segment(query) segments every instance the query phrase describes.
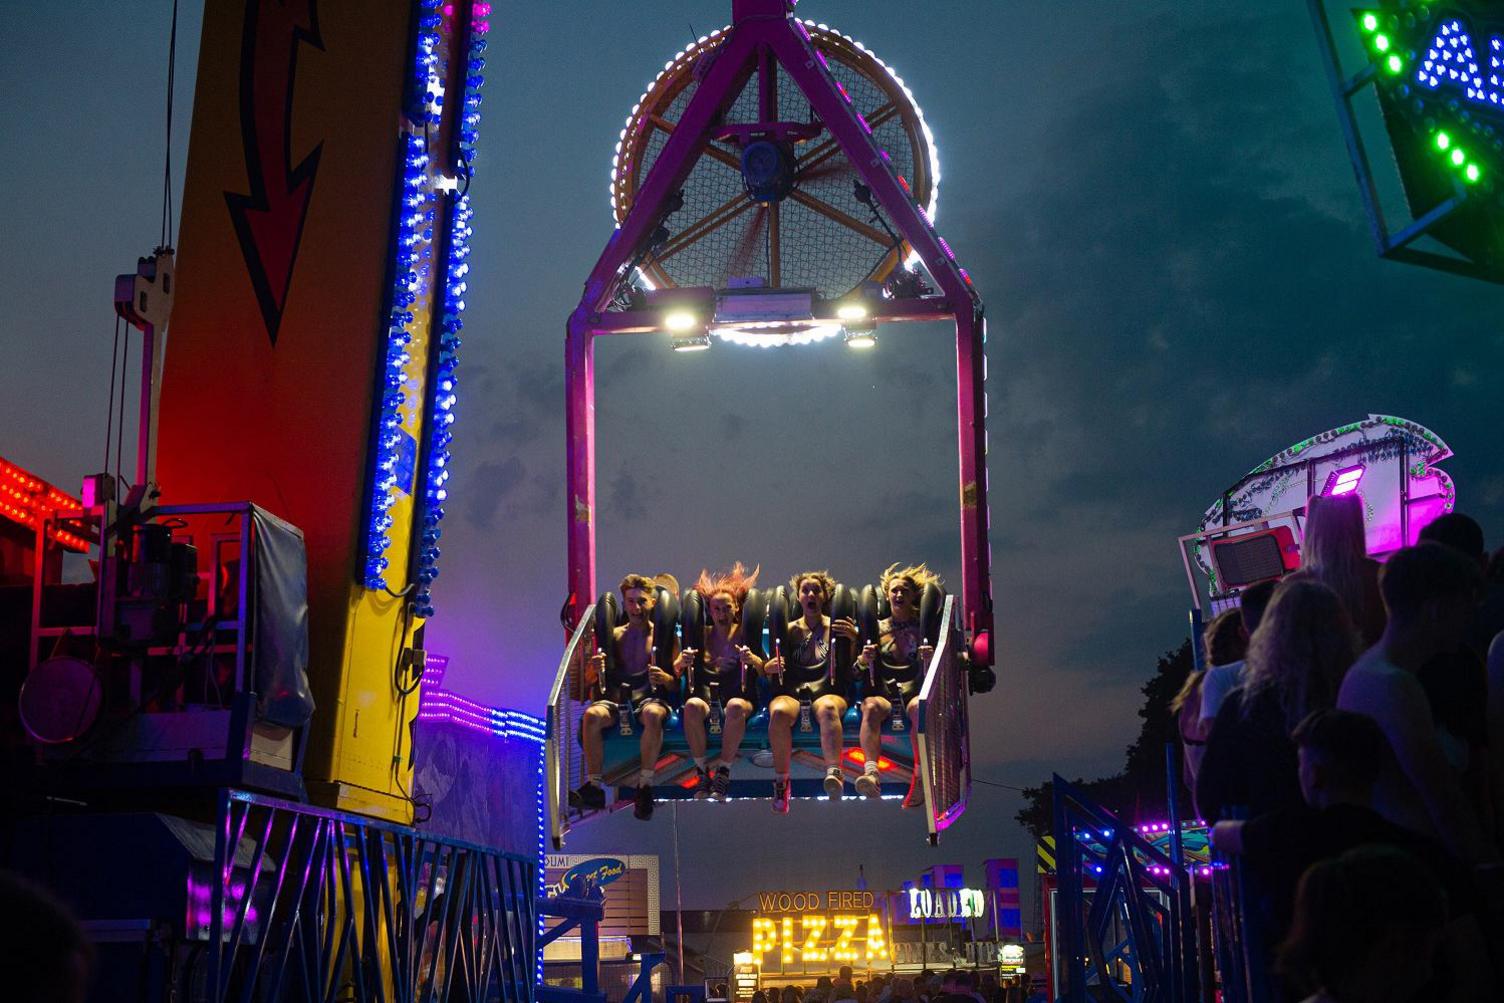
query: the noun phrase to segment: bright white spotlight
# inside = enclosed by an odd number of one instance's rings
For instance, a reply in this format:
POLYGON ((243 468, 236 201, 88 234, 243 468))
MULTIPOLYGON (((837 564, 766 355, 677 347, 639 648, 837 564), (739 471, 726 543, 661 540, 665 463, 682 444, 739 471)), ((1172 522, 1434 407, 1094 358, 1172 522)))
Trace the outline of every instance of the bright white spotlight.
POLYGON ((848 348, 863 350, 875 348, 877 341, 874 330, 870 328, 862 329, 848 330, 843 340, 848 348))
POLYGON ((860 321, 866 319, 868 315, 867 307, 859 302, 848 302, 837 306, 837 317, 843 321, 860 321))
POLYGON ((672 349, 676 352, 691 352, 708 350, 711 346, 709 334, 701 333, 672 339, 672 349))
POLYGON ((674 309, 667 312, 663 319, 664 327, 671 332, 680 332, 692 330, 700 324, 698 316, 692 311, 684 309, 674 309))

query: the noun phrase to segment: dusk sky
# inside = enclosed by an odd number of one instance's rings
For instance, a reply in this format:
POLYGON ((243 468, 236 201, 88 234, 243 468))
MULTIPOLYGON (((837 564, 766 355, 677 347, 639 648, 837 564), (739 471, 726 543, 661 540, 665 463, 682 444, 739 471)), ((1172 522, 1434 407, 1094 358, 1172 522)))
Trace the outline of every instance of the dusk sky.
MULTIPOLYGON (((1449 442, 1460 508, 1480 519, 1492 547, 1504 542, 1500 289, 1375 258, 1304 3, 806 0, 799 12, 858 37, 904 76, 935 133, 943 171, 937 225, 973 276, 988 309, 992 513, 999 686, 972 703, 975 776, 1005 786, 1115 771, 1138 728, 1139 689, 1161 653, 1181 643, 1189 597, 1175 544, 1222 489, 1264 458, 1309 435, 1376 411, 1416 419, 1449 442)), ((606 192, 612 148, 629 108, 668 57, 730 16, 728 0, 557 0, 495 5, 474 203, 477 211, 450 508, 428 648, 452 656, 446 684, 485 701, 540 713, 561 649, 557 612, 565 594, 563 323, 612 228, 606 192)), ((612 340, 598 347, 599 570, 603 588, 631 570, 693 578, 702 567, 760 563, 769 585, 809 566, 864 584, 892 560, 925 561, 958 584, 953 338, 944 328, 883 329, 877 351, 857 356, 837 343, 766 352, 721 345, 707 354, 673 355, 662 336, 612 340)), ((69 490, 101 463, 108 382, 112 279, 158 242, 168 4, 96 3, 5 7, 0 186, 11 193, 0 281, 8 314, 0 379, 0 453, 69 490)), ((922 821, 889 805, 796 804, 791 818, 774 820, 765 804, 684 807, 678 815, 686 905, 717 906, 762 888, 846 885, 862 862, 874 887, 893 886, 929 864, 1031 854, 1010 789, 978 785, 969 812, 933 852, 924 846, 922 821), (724 853, 763 856, 755 879, 724 867, 724 853)), ((669 811, 647 826, 622 813, 576 831, 569 850, 672 853, 669 811)), ((180 31, 174 181, 181 188, 201 7, 185 1, 180 31)))

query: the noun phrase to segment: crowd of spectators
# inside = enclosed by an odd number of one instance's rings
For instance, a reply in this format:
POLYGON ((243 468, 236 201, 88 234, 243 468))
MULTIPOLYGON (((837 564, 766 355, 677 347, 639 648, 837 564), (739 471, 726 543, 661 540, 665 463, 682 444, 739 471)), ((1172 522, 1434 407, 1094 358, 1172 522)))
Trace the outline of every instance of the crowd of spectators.
POLYGON ((1365 552, 1362 501, 1354 495, 1311 500, 1298 572, 1244 591, 1240 608, 1217 616, 1205 631, 1206 670, 1195 672, 1172 704, 1185 748, 1186 777, 1219 851, 1238 860, 1243 874, 1245 931, 1276 980, 1282 999, 1344 1003, 1356 1000, 1504 999, 1504 549, 1489 559, 1480 526, 1462 513, 1443 516, 1423 529, 1418 543, 1375 563, 1365 552))

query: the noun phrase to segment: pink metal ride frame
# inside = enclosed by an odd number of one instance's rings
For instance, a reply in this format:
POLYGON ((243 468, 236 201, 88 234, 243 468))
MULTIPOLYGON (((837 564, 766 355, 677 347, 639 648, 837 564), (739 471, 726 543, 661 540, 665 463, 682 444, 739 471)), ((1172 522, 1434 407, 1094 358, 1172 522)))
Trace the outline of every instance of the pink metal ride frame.
MULTIPOLYGON (((595 415, 593 342, 596 335, 652 332, 659 329, 658 317, 644 312, 605 312, 637 249, 641 248, 661 221, 666 198, 678 192, 711 138, 728 126, 723 117, 757 70, 769 81, 775 59, 799 87, 903 236, 940 286, 942 295, 907 301, 886 301, 878 321, 921 320, 953 317, 956 327, 957 393, 963 604, 974 657, 990 663, 992 618, 986 464, 985 329, 982 304, 969 279, 926 216, 901 185, 888 158, 815 49, 804 26, 793 18, 790 0, 733 0, 733 25, 642 186, 624 221, 612 236, 586 282, 582 299, 567 321, 566 356, 569 587, 576 618, 596 596, 595 539, 595 415)), ((741 133, 777 135, 776 100, 768 100, 769 85, 764 85, 763 122, 741 133)))

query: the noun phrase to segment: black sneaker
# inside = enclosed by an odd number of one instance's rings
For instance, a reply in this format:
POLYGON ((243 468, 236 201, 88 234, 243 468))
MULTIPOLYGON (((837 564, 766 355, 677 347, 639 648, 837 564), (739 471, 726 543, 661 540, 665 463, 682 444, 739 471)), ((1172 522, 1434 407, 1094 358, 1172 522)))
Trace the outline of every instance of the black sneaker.
POLYGON ((696 767, 696 785, 693 792, 694 800, 704 800, 712 796, 713 788, 711 775, 705 770, 696 767))
POLYGON ((729 768, 722 764, 715 772, 711 780, 711 796, 717 800, 725 800, 729 795, 731 781, 729 768))
POLYGON ((634 799, 634 817, 645 821, 651 819, 655 804, 651 786, 638 786, 634 799))
POLYGON ((570 795, 571 806, 585 809, 598 810, 605 809, 605 792, 602 786, 588 781, 570 795))

